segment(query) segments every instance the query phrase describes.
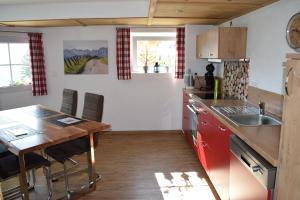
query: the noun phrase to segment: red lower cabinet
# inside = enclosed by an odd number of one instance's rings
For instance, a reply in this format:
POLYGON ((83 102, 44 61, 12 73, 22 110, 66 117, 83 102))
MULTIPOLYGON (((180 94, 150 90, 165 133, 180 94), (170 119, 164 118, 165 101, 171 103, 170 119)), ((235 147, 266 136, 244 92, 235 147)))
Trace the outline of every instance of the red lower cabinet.
POLYGON ((204 141, 203 137, 205 136, 199 132, 197 133, 198 147, 198 156, 199 160, 201 163, 206 172, 208 172, 208 157, 209 151, 208 153, 207 143, 205 142, 204 141))
POLYGON ((229 143, 231 134, 230 130, 221 123, 212 115, 208 118, 204 116, 201 120, 201 113, 199 116, 199 122, 198 145, 198 156, 201 163, 210 178, 219 195, 222 200, 229 200, 229 176, 230 158, 229 143))
POLYGON ((188 135, 189 127, 189 111, 187 107, 188 101, 187 97, 184 92, 183 99, 182 115, 182 129, 185 135, 188 135))
POLYGON ((231 132, 225 127, 222 124, 218 123, 214 123, 214 125, 211 129, 210 134, 211 139, 210 140, 210 144, 212 151, 212 157, 210 166, 209 171, 209 176, 213 184, 219 195, 222 200, 228 200, 229 198, 229 177, 230 159, 230 155, 229 146, 230 136, 231 132))

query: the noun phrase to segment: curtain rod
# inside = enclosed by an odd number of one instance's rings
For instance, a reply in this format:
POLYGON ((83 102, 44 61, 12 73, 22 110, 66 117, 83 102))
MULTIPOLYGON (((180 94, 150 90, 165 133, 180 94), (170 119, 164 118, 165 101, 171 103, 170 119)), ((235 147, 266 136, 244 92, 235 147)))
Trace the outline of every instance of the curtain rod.
POLYGON ((26 33, 24 34, 31 33, 38 33, 43 34, 39 32, 32 32, 18 31, 10 31, 0 30, 0 32, 4 32, 13 33, 26 33))

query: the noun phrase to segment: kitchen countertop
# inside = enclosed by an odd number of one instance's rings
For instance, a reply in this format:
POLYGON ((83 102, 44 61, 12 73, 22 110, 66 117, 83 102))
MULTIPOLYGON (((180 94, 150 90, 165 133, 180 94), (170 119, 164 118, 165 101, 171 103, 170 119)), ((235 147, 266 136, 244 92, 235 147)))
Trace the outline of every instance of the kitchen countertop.
MULTIPOLYGON (((280 139, 281 126, 279 125, 274 126, 274 125, 250 126, 238 126, 228 120, 210 108, 212 105, 227 106, 241 105, 250 104, 244 101, 238 100, 211 100, 201 99, 195 95, 191 95, 194 99, 199 100, 200 104, 207 108, 208 111, 219 120, 226 126, 235 134, 238 136, 257 152, 259 154, 263 157, 271 164, 274 166, 278 166, 279 143, 280 139)), ((192 94, 196 92, 189 90, 183 90, 187 93, 192 94)))

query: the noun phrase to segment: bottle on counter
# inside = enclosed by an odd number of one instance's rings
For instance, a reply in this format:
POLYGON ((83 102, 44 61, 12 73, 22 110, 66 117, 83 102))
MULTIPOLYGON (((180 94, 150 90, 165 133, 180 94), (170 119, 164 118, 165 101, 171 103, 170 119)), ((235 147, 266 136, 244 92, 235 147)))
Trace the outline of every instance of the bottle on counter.
POLYGON ((187 69, 186 73, 184 74, 184 78, 185 88, 187 89, 191 89, 195 88, 193 86, 193 76, 191 70, 192 69, 187 69))

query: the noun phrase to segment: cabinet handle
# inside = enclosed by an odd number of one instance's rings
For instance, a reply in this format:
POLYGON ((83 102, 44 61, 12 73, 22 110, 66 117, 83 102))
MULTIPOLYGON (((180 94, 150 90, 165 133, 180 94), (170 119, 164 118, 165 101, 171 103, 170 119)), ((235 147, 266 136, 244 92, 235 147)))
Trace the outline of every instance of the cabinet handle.
POLYGON ((223 128, 219 125, 218 127, 220 131, 225 132, 226 130, 227 129, 223 128))
POLYGON ((189 105, 187 105, 187 108, 196 115, 197 115, 197 112, 189 105))
POLYGON ((200 144, 201 148, 202 146, 203 148, 208 146, 207 143, 206 143, 202 141, 200 144))
POLYGON ((290 96, 290 93, 288 89, 289 76, 291 71, 293 71, 293 68, 290 68, 286 76, 285 83, 285 87, 286 95, 289 96, 290 96))
POLYGON ((252 169, 252 170, 254 173, 259 172, 262 176, 263 174, 262 169, 258 164, 257 166, 253 166, 252 169))
POLYGON ((206 121, 202 121, 201 124, 205 126, 206 124, 207 126, 207 122, 206 121))

